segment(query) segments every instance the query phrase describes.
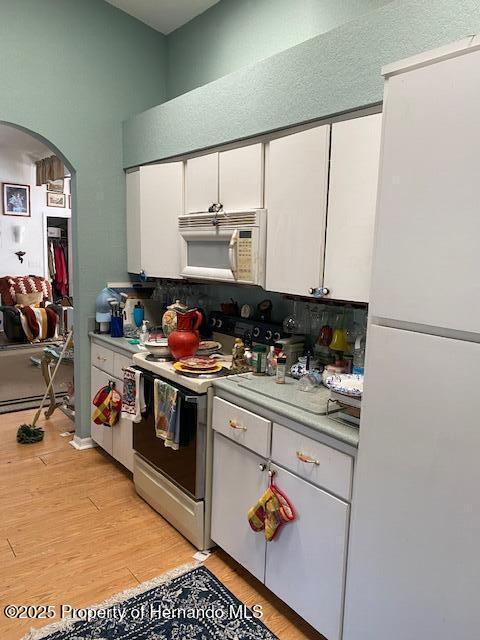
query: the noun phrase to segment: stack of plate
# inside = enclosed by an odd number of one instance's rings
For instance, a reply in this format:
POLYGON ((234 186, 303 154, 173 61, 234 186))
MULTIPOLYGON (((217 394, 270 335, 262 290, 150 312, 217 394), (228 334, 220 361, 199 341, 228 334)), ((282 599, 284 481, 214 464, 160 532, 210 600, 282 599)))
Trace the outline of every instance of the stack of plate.
POLYGON ((216 341, 210 340, 206 340, 200 342, 198 350, 196 356, 207 356, 211 355, 220 351, 222 347, 222 344, 216 341))
POLYGON ((363 392, 363 375, 349 374, 339 374, 330 376, 326 379, 324 384, 330 389, 330 399, 338 403, 342 411, 336 414, 337 417, 357 426, 360 426, 361 403, 363 392))
POLYGON ((183 358, 176 362, 173 366, 176 372, 185 375, 190 375, 195 376, 216 374, 222 371, 223 365, 208 357, 202 357, 194 356, 187 358, 183 358))

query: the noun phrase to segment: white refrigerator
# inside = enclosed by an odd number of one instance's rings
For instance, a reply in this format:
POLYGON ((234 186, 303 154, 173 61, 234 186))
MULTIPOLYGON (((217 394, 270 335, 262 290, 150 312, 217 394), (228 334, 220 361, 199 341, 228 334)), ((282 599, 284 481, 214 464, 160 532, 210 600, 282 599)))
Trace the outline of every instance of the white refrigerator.
POLYGON ((478 38, 469 39, 385 68, 385 98, 365 382, 359 450, 354 485, 345 606, 344 640, 472 640, 480 637, 480 48, 478 38))

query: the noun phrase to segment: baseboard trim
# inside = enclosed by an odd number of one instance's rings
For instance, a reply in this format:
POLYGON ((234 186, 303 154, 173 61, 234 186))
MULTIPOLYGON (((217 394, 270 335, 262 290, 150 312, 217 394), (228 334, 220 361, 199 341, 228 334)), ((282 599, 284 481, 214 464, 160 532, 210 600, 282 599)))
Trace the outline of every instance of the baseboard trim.
POLYGON ((81 438, 75 435, 73 439, 69 443, 72 447, 78 450, 84 450, 96 447, 97 445, 91 437, 81 438))

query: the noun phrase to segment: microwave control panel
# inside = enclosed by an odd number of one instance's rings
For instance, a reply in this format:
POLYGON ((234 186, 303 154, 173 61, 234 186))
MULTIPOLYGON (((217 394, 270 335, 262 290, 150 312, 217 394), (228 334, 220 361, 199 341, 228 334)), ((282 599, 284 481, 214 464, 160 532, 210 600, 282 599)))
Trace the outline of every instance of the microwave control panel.
POLYGON ((252 231, 243 230, 239 232, 237 244, 237 279, 242 280, 249 281, 253 280, 252 266, 252 231))

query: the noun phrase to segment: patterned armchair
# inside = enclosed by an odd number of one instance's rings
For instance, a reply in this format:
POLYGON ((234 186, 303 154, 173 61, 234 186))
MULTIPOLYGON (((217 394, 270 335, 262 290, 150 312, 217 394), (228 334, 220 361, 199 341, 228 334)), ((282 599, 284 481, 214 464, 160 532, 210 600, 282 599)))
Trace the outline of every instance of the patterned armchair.
MULTIPOLYGON (((5 276, 0 278, 0 310, 3 314, 3 329, 8 340, 12 342, 26 342, 26 337, 22 327, 19 309, 15 306, 17 303, 17 294, 26 294, 38 292, 43 292, 43 302, 52 302, 52 288, 50 282, 41 276, 5 276)), ((51 305, 51 307, 61 319, 62 307, 57 305, 51 305)))

